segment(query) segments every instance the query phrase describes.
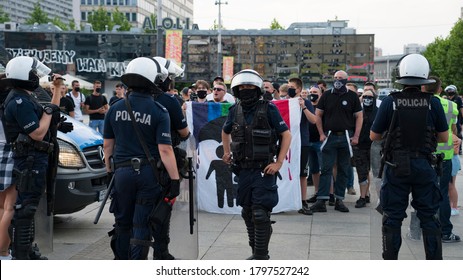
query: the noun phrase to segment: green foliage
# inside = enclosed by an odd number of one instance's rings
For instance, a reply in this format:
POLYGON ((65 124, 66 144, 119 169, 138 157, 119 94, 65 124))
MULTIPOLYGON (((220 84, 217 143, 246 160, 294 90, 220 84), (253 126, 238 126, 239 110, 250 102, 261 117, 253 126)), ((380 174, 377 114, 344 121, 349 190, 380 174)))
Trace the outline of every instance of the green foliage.
POLYGON ((9 22, 10 20, 9 16, 6 12, 5 13, 1 7, 0 8, 0 23, 2 23, 9 22))
POLYGON ((119 10, 116 6, 116 8, 112 15, 112 19, 115 25, 119 25, 118 31, 129 31, 131 27, 131 24, 123 13, 119 11, 119 10))
POLYGON ((460 94, 463 92, 463 69, 462 65, 463 59, 463 22, 460 18, 455 24, 447 38, 436 38, 435 41, 428 45, 426 50, 423 54, 429 61, 432 69, 431 74, 439 77, 442 81, 443 87, 452 84, 456 85, 460 94))
POLYGON ((60 28, 64 31, 65 31, 69 30, 69 26, 67 25, 63 22, 57 17, 56 17, 50 22, 56 26, 58 26, 60 28))
MULTIPOLYGON (((213 24, 210 28, 210 30, 218 30, 219 26, 219 25, 215 19, 213 23, 213 24)), ((221 29, 222 30, 226 30, 226 29, 223 25, 223 24, 222 22, 221 29)))
POLYGON ((31 14, 29 19, 26 20, 26 24, 32 24, 36 23, 41 24, 45 24, 49 22, 50 22, 50 20, 47 14, 41 9, 40 4, 39 2, 38 2, 34 4, 34 8, 31 14))
POLYGON ((69 30, 76 30, 76 24, 74 20, 74 19, 70 21, 69 24, 69 30))
POLYGON ((270 29, 273 30, 281 30, 285 29, 284 27, 280 25, 278 21, 277 22, 276 18, 274 18, 271 23, 270 25, 270 29))
POLYGON ((94 31, 105 31, 107 26, 108 30, 112 30, 113 26, 115 25, 107 11, 102 7, 104 6, 99 6, 99 8, 90 15, 88 17, 88 23, 92 24, 92 27, 94 31))

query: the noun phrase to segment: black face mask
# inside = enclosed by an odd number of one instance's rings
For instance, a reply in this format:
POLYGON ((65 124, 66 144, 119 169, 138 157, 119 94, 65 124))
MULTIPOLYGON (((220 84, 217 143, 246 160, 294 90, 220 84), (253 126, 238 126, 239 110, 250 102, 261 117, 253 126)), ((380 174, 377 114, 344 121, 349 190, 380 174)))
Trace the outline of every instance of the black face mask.
POLYGON ((273 96, 271 92, 266 91, 263 95, 263 99, 266 100, 271 101, 273 98, 273 96))
POLYGON ((248 109, 256 105, 259 100, 259 96, 256 89, 244 89, 239 91, 240 98, 241 104, 243 108, 248 109))
POLYGON ((333 86, 336 92, 347 92, 346 83, 347 85, 347 79, 342 79, 340 80, 335 80, 333 84, 333 86))
POLYGON ((313 102, 317 101, 319 97, 319 95, 315 94, 310 94, 309 97, 310 97, 310 101, 313 102))
POLYGON ((101 88, 96 88, 95 91, 96 93, 100 93, 101 92, 101 88))
POLYGON ((197 96, 199 99, 203 99, 206 98, 207 94, 207 91, 205 90, 197 90, 196 92, 197 96))
POLYGON ((81 91, 80 90, 80 87, 76 87, 73 89, 77 92, 81 91))
POLYGON ((363 104, 365 107, 369 107, 373 105, 374 98, 369 96, 365 96, 364 98, 363 96, 363 104))
POLYGON ((288 96, 292 98, 296 96, 296 89, 292 88, 288 88, 288 96))

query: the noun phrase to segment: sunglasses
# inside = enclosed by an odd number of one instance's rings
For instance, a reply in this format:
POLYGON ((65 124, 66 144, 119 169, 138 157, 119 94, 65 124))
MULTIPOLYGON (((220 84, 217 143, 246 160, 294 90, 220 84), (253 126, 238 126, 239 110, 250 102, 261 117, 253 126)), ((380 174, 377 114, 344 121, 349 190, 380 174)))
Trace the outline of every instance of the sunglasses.
POLYGON ((212 89, 215 91, 224 91, 224 89, 215 87, 212 89))

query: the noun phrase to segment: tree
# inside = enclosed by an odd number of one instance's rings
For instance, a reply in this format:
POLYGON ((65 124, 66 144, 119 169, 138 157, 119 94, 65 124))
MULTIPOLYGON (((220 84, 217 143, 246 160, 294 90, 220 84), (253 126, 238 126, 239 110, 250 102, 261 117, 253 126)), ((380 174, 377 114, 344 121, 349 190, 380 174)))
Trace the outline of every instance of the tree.
POLYGON ((270 29, 273 30, 281 30, 285 29, 284 27, 280 25, 278 21, 274 18, 271 23, 270 25, 270 29))
POLYGON ((32 24, 36 23, 41 24, 45 24, 49 22, 50 22, 50 20, 47 14, 41 9, 40 4, 39 2, 38 2, 34 4, 34 8, 28 20, 26 20, 26 24, 32 24))
POLYGON ((131 25, 127 18, 123 13, 119 11, 117 7, 116 8, 112 15, 112 18, 115 25, 119 25, 118 31, 129 31, 132 26, 131 25))
POLYGON ((57 17, 56 17, 50 22, 56 26, 60 28, 65 31, 69 30, 69 26, 67 25, 63 22, 57 17))
POLYGON ((76 24, 74 19, 72 19, 69 23, 69 30, 76 30, 76 24))
POLYGON ((463 69, 461 66, 461 62, 463 59, 463 20, 458 20, 450 32, 450 35, 445 39, 440 37, 435 39, 435 41, 428 45, 425 52, 422 53, 428 60, 431 66, 432 71, 431 74, 438 76, 442 81, 444 87, 447 85, 452 84, 456 85, 460 92, 463 92, 463 69))
POLYGON ((108 30, 112 30, 114 23, 111 19, 111 17, 106 10, 104 10, 102 6, 98 6, 100 7, 90 15, 88 17, 88 23, 90 23, 91 24, 94 31, 105 31, 107 27, 108 30))
MULTIPOLYGON (((216 21, 215 19, 213 23, 213 24, 210 29, 211 30, 218 30, 219 26, 219 25, 216 21)), ((221 29, 221 30, 225 30, 226 29, 223 25, 223 24, 222 22, 221 29)))
POLYGON ((6 12, 5 13, 1 7, 0 8, 0 23, 2 23, 9 22, 10 20, 9 16, 6 12))

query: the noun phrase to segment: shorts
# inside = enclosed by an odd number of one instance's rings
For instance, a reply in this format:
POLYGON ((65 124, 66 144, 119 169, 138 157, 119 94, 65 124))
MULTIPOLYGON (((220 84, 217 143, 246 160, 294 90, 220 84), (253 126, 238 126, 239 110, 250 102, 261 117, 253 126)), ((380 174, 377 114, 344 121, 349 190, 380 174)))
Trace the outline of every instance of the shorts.
POLYGON ((14 168, 13 154, 12 150, 11 145, 0 142, 0 192, 1 192, 5 190, 12 185, 13 181, 13 166, 14 168))
POLYGON ((452 171, 451 175, 454 176, 456 176, 457 175, 459 170, 461 170, 461 165, 459 157, 459 155, 454 155, 452 159, 452 171))
POLYGON ((303 146, 301 147, 300 166, 300 177, 307 177, 308 173, 308 169, 309 153, 309 147, 307 146, 303 146))

